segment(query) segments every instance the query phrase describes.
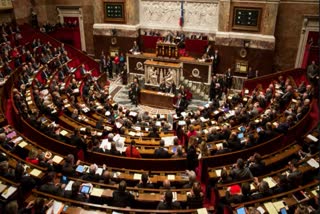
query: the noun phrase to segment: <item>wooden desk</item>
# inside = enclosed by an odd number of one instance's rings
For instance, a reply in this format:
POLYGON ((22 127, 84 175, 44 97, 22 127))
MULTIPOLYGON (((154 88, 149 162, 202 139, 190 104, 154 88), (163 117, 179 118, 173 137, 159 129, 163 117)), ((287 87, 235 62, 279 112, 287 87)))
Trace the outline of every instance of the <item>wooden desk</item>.
POLYGON ((178 48, 177 44, 174 43, 158 42, 156 44, 156 55, 158 56, 167 57, 171 58, 170 57, 178 58, 178 48))
POLYGON ((164 108, 173 109, 174 97, 174 95, 172 94, 165 93, 153 91, 145 90, 141 90, 140 92, 140 96, 139 103, 143 105, 146 105, 159 108, 164 108))

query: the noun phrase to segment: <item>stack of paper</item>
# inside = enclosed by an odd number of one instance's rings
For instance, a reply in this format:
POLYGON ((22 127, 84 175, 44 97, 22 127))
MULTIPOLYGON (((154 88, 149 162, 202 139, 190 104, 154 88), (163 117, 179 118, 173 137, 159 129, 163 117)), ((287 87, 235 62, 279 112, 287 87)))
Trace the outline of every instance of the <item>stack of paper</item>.
POLYGON ((307 162, 310 166, 315 168, 319 168, 319 163, 314 159, 312 158, 307 161, 307 162))
POLYGON ((278 184, 272 179, 274 178, 268 177, 266 178, 263 179, 263 180, 268 183, 270 189, 271 188, 272 188, 276 186, 278 184))
POLYGON ((69 133, 65 130, 61 130, 60 133, 62 136, 65 136, 69 133))
POLYGON ((54 163, 59 164, 60 164, 63 159, 63 158, 57 155, 55 155, 52 160, 54 163))
POLYGON ((142 174, 136 173, 134 173, 133 179, 136 180, 141 180, 142 174))
POLYGON ((269 214, 278 214, 277 210, 275 208, 271 202, 267 202, 269 203, 264 203, 264 205, 269 214))
POLYGON ((75 181, 70 180, 72 181, 69 181, 65 188, 65 191, 71 191, 72 190, 72 186, 74 182, 75 181))
POLYGON ((18 189, 16 187, 10 186, 9 188, 4 191, 1 195, 3 198, 7 199, 18 189))
POLYGON ((170 180, 175 180, 175 175, 167 175, 167 179, 170 180))
POLYGON ((96 188, 94 187, 91 192, 90 195, 92 196, 101 197, 103 193, 104 190, 99 188, 96 188))
POLYGON ((22 148, 23 148, 28 145, 25 141, 23 141, 19 143, 18 146, 22 148))
POLYGON ((280 212, 280 209, 286 207, 286 206, 283 201, 276 201, 278 202, 274 202, 272 203, 274 207, 277 211, 278 212, 280 212))
POLYGON ((32 175, 36 177, 38 177, 41 173, 41 171, 35 168, 30 172, 30 175, 32 175))

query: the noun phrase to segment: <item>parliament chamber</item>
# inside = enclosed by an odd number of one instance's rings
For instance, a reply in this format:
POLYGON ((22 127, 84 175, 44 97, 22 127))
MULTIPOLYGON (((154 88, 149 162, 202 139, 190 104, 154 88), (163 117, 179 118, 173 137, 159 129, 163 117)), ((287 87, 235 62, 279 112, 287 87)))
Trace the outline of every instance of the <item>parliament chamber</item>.
POLYGON ((237 1, 185 0, 181 1, 161 0, 111 0, 77 1, 53 0, 49 1, 5 0, 0 3, 1 36, 0 42, 0 213, 16 214, 41 213, 190 213, 238 214, 319 213, 319 55, 319 6, 317 0, 237 1))

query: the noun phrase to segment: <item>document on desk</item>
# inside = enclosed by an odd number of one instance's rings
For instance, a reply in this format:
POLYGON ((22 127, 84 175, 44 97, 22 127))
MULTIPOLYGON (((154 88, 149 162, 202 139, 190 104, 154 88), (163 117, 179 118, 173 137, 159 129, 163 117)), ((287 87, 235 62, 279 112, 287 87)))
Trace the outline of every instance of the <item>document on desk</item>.
POLYGON ((19 143, 18 146, 22 148, 23 148, 28 145, 25 141, 23 141, 19 143))
POLYGON ((98 188, 96 188, 94 187, 91 192, 90 195, 92 196, 101 197, 103 193, 104 189, 98 188))
POLYGON ((5 189, 7 188, 7 185, 1 184, 0 185, 0 193, 5 189))
POLYGON ((1 195, 3 198, 8 199, 12 194, 16 192, 17 188, 12 186, 9 187, 9 188, 4 191, 1 195))
POLYGON ((223 143, 217 143, 216 146, 218 149, 223 149, 224 147, 223 148, 223 143))
POLYGON ((141 180, 141 178, 142 174, 136 173, 134 173, 133 178, 135 180, 141 180))
POLYGON ((64 190, 67 191, 71 191, 72 190, 72 186, 74 182, 75 181, 70 180, 72 181, 69 181, 64 190))
POLYGON ((55 199, 51 207, 50 206, 46 212, 46 214, 60 214, 62 211, 64 207, 64 204, 61 202, 55 201, 55 199))
POLYGON ((314 142, 318 142, 318 138, 317 138, 314 136, 310 134, 309 135, 308 133, 307 138, 313 141, 314 142))
POLYGON ((278 214, 277 210, 275 208, 272 203, 273 202, 267 202, 269 203, 264 203, 264 205, 269 214, 278 214))
POLYGON ((215 172, 218 178, 219 177, 221 176, 222 169, 216 169, 215 172))
POLYGON ((167 179, 170 180, 175 180, 175 175, 167 175, 167 179))
POLYGON ((160 139, 164 140, 165 144, 166 147, 171 146, 173 146, 173 143, 175 136, 166 136, 168 137, 163 137, 160 139))
POLYGON ((69 133, 65 130, 61 130, 60 133, 62 136, 65 136, 69 133))
POLYGON ((20 136, 12 140, 13 143, 17 143, 21 141, 22 140, 24 139, 20 136))
POLYGON ((99 168, 97 169, 95 174, 97 174, 101 176, 103 172, 103 168, 99 168))
POLYGON ((265 211, 260 205, 258 208, 257 206, 257 210, 261 213, 259 214, 264 214, 265 212, 265 211))
POLYGON ((197 214, 208 214, 208 212, 206 208, 199 208, 201 209, 197 209, 197 214))
POLYGON ((314 159, 312 158, 307 161, 307 162, 311 167, 315 168, 319 168, 319 163, 314 159))
POLYGON ((270 177, 265 177, 267 178, 262 179, 267 182, 269 186, 269 188, 272 188, 276 186, 277 184, 274 180, 274 179, 270 177))
POLYGON ((30 172, 30 175, 32 175, 36 177, 38 177, 41 173, 41 171, 35 168, 30 172))
POLYGON ((275 208, 277 211, 278 212, 280 212, 280 209, 286 207, 286 206, 282 200, 281 201, 277 201, 272 203, 275 208))
POLYGON ((55 155, 52 160, 54 163, 59 164, 62 162, 63 158, 57 155, 55 155))

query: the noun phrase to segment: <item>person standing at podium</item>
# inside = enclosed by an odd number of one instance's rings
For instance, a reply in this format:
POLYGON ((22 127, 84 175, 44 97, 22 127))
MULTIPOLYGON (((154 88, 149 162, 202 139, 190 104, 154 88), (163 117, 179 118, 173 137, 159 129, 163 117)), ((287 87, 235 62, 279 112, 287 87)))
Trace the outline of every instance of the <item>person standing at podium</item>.
POLYGON ((133 46, 130 50, 129 52, 130 52, 134 54, 135 53, 139 53, 140 51, 139 46, 138 46, 136 41, 134 41, 133 46))

